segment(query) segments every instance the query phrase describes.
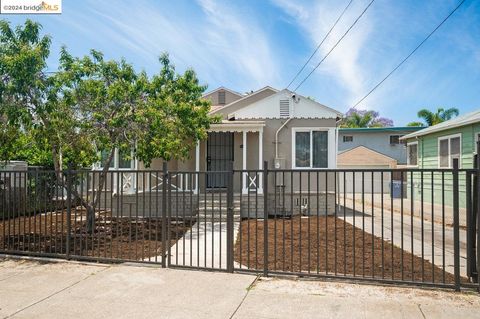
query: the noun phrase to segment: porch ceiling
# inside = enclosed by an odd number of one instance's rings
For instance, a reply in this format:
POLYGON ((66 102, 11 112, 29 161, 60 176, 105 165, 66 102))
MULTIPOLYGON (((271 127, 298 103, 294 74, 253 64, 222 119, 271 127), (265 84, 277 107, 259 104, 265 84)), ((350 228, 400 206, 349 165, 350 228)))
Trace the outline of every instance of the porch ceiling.
POLYGON ((258 132, 263 131, 263 127, 265 126, 265 121, 227 121, 225 120, 220 123, 211 125, 209 131, 212 132, 258 132))

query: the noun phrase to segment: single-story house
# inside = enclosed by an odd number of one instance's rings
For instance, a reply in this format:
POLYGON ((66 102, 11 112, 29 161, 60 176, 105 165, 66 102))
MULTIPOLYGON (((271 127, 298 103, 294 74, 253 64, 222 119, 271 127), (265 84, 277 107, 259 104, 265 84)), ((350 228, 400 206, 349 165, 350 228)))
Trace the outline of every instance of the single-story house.
MULTIPOLYGON (((205 94, 204 98, 212 102, 210 114, 220 116, 222 121, 210 127, 207 140, 200 141, 191 152, 189 158, 183 161, 169 161, 168 168, 173 172, 206 172, 198 174, 172 174, 172 183, 175 190, 181 192, 190 192, 196 195, 210 190, 221 189, 227 186, 226 174, 216 174, 207 172, 225 171, 228 167, 228 163, 233 162, 234 170, 263 170, 263 164, 266 160, 270 169, 315 169, 336 168, 338 143, 338 132, 337 125, 343 114, 316 101, 287 90, 278 90, 268 86, 256 91, 244 94, 222 87, 205 94)), ((235 173, 234 189, 235 195, 242 194, 244 198, 253 193, 257 195, 263 194, 263 182, 261 172, 235 173)), ((132 193, 143 186, 142 180, 128 173, 129 170, 146 168, 140 161, 122 161, 116 153, 113 166, 114 170, 123 170, 122 187, 124 193, 132 193)), ((275 178, 275 188, 283 187, 287 203, 302 190, 306 191, 308 187, 306 179, 299 183, 295 178, 294 187, 290 185, 291 179, 275 178)), ((324 195, 328 193, 325 184, 331 189, 333 198, 333 181, 329 183, 323 179, 317 184, 311 184, 311 191, 320 190, 324 195)), ((156 189, 163 181, 159 177, 157 182, 147 182, 145 189, 156 189)), ((162 167, 162 160, 154 160, 149 169, 160 171, 162 167)), ((296 199, 296 206, 303 205, 296 199)), ((272 187, 268 192, 274 192, 272 187)), ((334 178, 333 173, 329 178, 334 178)))
MULTIPOLYGON (((458 159, 460 168, 474 168, 474 157, 477 153, 476 144, 480 136, 480 109, 444 122, 407 135, 400 138, 407 144, 407 163, 408 167, 428 169, 445 169, 452 168, 454 158, 458 159)), ((442 192, 440 191, 442 182, 442 173, 433 173, 433 202, 439 205, 442 201, 442 192)), ((451 206, 453 201, 452 190, 453 190, 451 174, 445 173, 444 180, 446 190, 445 193, 445 204, 451 206)), ((423 195, 425 201, 431 202, 432 194, 431 174, 424 172, 423 195)), ((465 173, 459 174, 460 192, 459 200, 461 208, 466 206, 465 182, 465 173)), ((417 173, 414 177, 414 196, 418 199, 421 195, 421 184, 417 173)))

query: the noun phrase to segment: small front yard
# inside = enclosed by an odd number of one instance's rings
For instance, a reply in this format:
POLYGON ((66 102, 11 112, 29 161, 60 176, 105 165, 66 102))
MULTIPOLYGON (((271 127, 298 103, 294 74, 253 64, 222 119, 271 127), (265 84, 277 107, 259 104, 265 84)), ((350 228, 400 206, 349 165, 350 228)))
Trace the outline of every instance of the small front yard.
MULTIPOLYGON (((356 228, 340 219, 332 217, 295 217, 291 219, 269 219, 268 224, 268 266, 271 271, 324 273, 353 276, 383 278, 410 281, 441 282, 454 283, 454 276, 440 268, 421 258, 394 246, 389 242, 356 228)), ((242 220, 235 247, 235 261, 246 267, 254 269, 263 269, 264 261, 264 223, 260 220, 242 220)))
MULTIPOLYGON (((133 260, 143 260, 149 258, 153 261, 155 256, 162 256, 162 218, 150 218, 120 217, 112 216, 111 212, 105 211, 96 214, 95 229, 92 234, 87 233, 86 212, 79 208, 72 211, 71 218, 71 232, 70 255, 133 260)), ((12 219, 0 221, 0 249, 7 251, 21 251, 66 254, 67 222, 67 211, 58 211, 30 216, 23 216, 12 219)), ((174 245, 178 238, 181 238, 191 225, 190 221, 172 221, 170 227, 170 245, 174 245)))

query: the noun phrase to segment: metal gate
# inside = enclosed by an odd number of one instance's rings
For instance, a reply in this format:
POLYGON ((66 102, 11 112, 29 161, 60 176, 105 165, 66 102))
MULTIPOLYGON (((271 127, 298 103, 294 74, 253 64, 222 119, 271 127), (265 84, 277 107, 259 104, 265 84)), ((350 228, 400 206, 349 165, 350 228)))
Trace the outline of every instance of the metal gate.
POLYGON ((65 171, 60 173, 53 171, 0 171, 0 252, 111 262, 132 261, 136 262, 161 263, 163 267, 171 267, 260 273, 264 275, 280 274, 361 280, 400 284, 454 288, 469 287, 479 288, 478 277, 480 230, 480 190, 478 169, 459 169, 455 160, 453 169, 340 169, 268 170, 266 162, 262 170, 234 170, 231 160, 222 171, 169 171, 165 164, 163 171, 141 170, 131 171, 133 178, 124 182, 133 184, 133 193, 123 186, 122 171, 111 171, 102 177, 100 171, 65 171), (263 192, 242 193, 245 174, 263 181, 263 192), (377 186, 391 179, 399 174, 402 197, 377 186), (208 189, 212 181, 223 181, 224 188, 208 189), (353 185, 345 185, 350 177, 353 185))

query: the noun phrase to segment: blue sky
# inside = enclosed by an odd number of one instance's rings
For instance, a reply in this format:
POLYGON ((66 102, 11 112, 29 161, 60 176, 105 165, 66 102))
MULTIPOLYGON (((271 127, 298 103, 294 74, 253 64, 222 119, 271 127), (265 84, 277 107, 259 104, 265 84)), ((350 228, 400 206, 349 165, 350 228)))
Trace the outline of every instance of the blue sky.
MULTIPOLYGON (((91 47, 103 51, 108 59, 124 57, 138 68, 151 74, 159 70, 158 57, 161 52, 168 51, 179 72, 189 68, 195 69, 200 79, 212 89, 222 85, 241 92, 255 90, 267 85, 280 89, 284 89, 323 37, 349 0, 296 0, 232 1, 225 0, 127 1, 85 1, 63 0, 63 14, 28 17, 43 24, 44 32, 53 36, 52 53, 49 63, 50 70, 56 70, 59 50, 63 44, 75 55, 85 55, 91 47)), ((414 48, 461 0, 431 0, 427 1, 405 0, 376 0, 356 26, 301 88, 298 93, 313 97, 319 102, 344 112, 365 94, 414 48)), ((416 113, 419 108, 456 107, 463 113, 480 108, 480 0, 467 0, 464 4, 422 48, 386 82, 361 104, 360 108, 377 110, 384 116, 391 118, 398 127, 416 119, 416 113)), ((354 0, 352 5, 299 79, 307 74, 345 31, 365 7, 370 0, 354 0)), ((14 24, 22 23, 28 16, 9 16, 2 16, 14 24)))

